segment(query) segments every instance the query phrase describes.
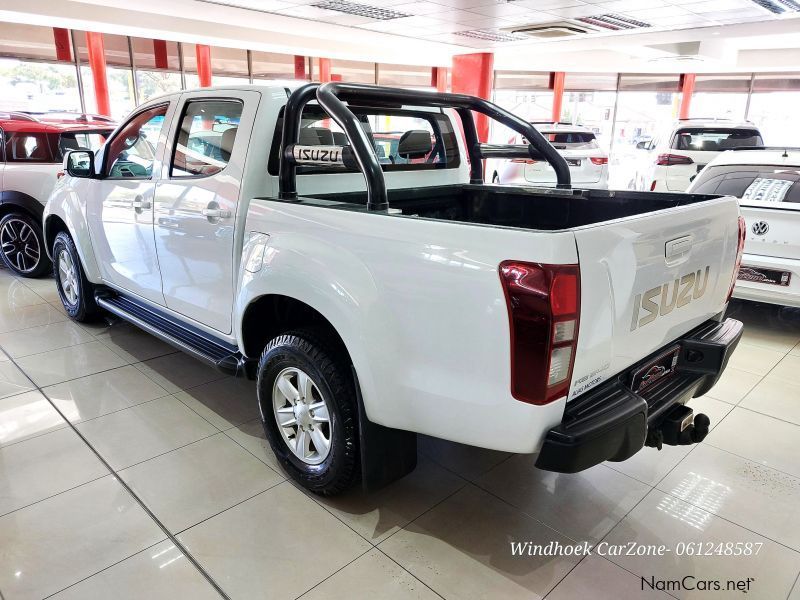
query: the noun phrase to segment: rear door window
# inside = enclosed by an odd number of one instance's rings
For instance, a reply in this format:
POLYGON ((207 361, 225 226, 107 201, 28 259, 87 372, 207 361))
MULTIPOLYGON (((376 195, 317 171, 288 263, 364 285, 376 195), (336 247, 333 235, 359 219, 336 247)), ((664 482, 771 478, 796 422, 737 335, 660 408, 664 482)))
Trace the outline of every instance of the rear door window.
POLYGON ((43 132, 6 132, 5 154, 7 162, 21 162, 52 163, 57 161, 52 154, 49 145, 48 135, 43 132))
POLYGON ((672 140, 671 148, 686 151, 713 151, 718 152, 740 147, 763 146, 763 140, 758 130, 753 129, 711 128, 684 128, 677 131, 672 140))
POLYGON ((243 108, 242 102, 237 100, 215 100, 196 100, 187 102, 181 122, 181 126, 174 152, 170 173, 171 178, 212 176, 222 171, 229 162, 236 137, 243 108))

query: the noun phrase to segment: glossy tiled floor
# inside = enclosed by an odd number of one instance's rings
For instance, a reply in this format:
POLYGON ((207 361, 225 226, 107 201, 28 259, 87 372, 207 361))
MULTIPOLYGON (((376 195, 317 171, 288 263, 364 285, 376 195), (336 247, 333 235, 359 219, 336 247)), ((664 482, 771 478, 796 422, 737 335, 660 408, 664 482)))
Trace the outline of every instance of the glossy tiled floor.
MULTIPOLYGON (((69 322, 59 306, 52 280, 22 281, 0 270, 0 539, 0 596, 5 600, 46 597, 83 599, 232 598, 392 599, 396 598, 587 599, 670 598, 669 594, 642 590, 640 577, 721 579, 755 577, 749 598, 799 600, 800 592, 800 312, 745 304, 732 307, 747 325, 747 334, 722 382, 706 397, 692 401, 695 408, 710 415, 715 430, 698 446, 643 451, 625 463, 603 465, 573 476, 536 471, 531 457, 486 451, 431 439, 421 439, 419 468, 411 475, 374 495, 353 494, 325 500, 307 495, 287 480, 263 441, 251 382, 230 379, 124 324, 84 326, 69 322), (575 541, 659 544, 698 541, 764 543, 760 555, 749 557, 525 557, 511 556, 510 541, 575 541)), ((731 598, 730 594, 671 592, 679 598, 731 598)))

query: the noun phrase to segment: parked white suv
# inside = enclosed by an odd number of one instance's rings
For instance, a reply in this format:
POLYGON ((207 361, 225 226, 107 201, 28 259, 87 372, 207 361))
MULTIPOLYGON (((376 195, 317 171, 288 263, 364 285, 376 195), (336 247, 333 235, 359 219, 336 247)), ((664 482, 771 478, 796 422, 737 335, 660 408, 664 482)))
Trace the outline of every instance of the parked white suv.
POLYGON ((678 192, 685 191, 696 174, 722 152, 739 147, 757 147, 763 145, 763 140, 757 127, 749 122, 736 122, 725 120, 685 119, 680 121, 669 130, 656 138, 638 143, 636 148, 647 152, 647 158, 639 161, 640 169, 636 176, 636 189, 646 189, 652 191, 667 191, 678 192))
MULTIPOLYGON (((532 122, 540 132, 561 154, 567 160, 573 184, 580 187, 590 189, 608 189, 608 154, 598 143, 595 133, 585 127, 568 123, 532 122)), ((493 183, 524 185, 555 185, 557 181, 556 173, 546 160, 538 160, 529 157, 503 160, 487 160, 486 172, 493 183)), ((520 144, 523 140, 517 135, 511 142, 520 144)))
POLYGON ((571 473, 608 460, 625 460, 646 445, 696 443, 708 432, 708 420, 684 405, 707 392, 717 380, 741 336, 741 323, 723 316, 735 276, 740 235, 737 203, 733 197, 572 189, 566 161, 529 123, 484 100, 467 96, 337 83, 307 85, 289 94, 284 87, 247 86, 198 90, 153 99, 134 112, 97 154, 80 150, 67 156, 65 177, 45 208, 45 231, 66 313, 84 321, 104 309, 226 371, 258 379, 258 401, 267 437, 281 464, 300 484, 323 495, 339 492, 360 479, 369 489, 406 473, 416 465, 416 432, 508 452, 538 453, 538 467, 571 473), (520 157, 547 159, 559 175, 556 189, 482 184, 482 159, 520 157), (486 113, 527 138, 530 145, 495 146, 478 143, 472 111, 486 113))
POLYGON ((688 189, 689 193, 708 193, 732 195, 740 199, 741 210, 747 225, 747 236, 742 263, 733 295, 738 298, 775 304, 800 307, 800 148, 763 148, 756 150, 725 152, 713 160, 697 177, 688 189))

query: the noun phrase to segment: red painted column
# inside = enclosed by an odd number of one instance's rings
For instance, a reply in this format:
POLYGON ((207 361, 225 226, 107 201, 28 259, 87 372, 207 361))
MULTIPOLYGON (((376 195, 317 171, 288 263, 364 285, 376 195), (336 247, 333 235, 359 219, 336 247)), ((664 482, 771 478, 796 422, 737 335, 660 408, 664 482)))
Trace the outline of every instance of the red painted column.
POLYGON ((169 65, 168 62, 167 41, 154 39, 153 43, 155 63, 155 67, 161 69, 167 69, 169 65))
POLYGON ((679 119, 685 119, 689 118, 692 97, 695 86, 696 74, 683 74, 681 77, 681 87, 682 95, 679 113, 679 119))
POLYGON ((562 112, 563 99, 565 82, 565 72, 551 72, 551 88, 554 94, 553 98, 552 115, 552 120, 556 122, 560 121, 562 112))
POLYGON ((322 83, 331 82, 331 74, 330 70, 331 64, 329 58, 319 58, 319 81, 322 83))
POLYGON ((103 38, 101 33, 91 32, 86 32, 86 38, 89 64, 92 74, 95 92, 97 109, 98 113, 107 116, 111 116, 109 91, 107 82, 106 63, 105 59, 103 38))
POLYGON ((72 61, 72 57, 70 45, 70 35, 68 29, 54 27, 53 30, 55 47, 56 49, 56 57, 58 61, 70 62, 72 61))
POLYGON ((212 83, 211 54, 210 46, 202 44, 195 44, 197 65, 200 87, 210 87, 212 83))
MULTIPOLYGON (((453 56, 451 85, 453 93, 462 93, 480 97, 484 99, 491 99, 493 80, 493 53, 475 53, 473 54, 459 55, 453 56)), ((478 137, 481 142, 487 142, 489 131, 489 118, 485 115, 479 114, 475 116, 478 137)))
POLYGON ((295 79, 303 80, 307 79, 306 72, 306 57, 302 56, 294 56, 294 75, 295 79))
POLYGON ((431 87, 435 87, 438 92, 447 92, 447 69, 444 67, 432 67, 431 72, 431 87))

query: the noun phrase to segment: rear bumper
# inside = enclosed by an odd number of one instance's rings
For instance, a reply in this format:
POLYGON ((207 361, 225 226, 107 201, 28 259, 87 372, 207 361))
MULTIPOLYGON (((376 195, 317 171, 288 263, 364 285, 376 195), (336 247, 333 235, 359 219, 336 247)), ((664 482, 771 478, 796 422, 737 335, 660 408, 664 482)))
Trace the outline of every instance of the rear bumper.
POLYGON ((680 339, 676 340, 614 378, 567 403, 561 424, 549 430, 537 459, 536 466, 545 470, 567 473, 574 473, 606 461, 624 461, 643 448, 649 427, 656 427, 669 409, 708 392, 718 380, 742 335, 742 323, 733 319, 726 319, 721 322, 709 321, 680 339), (672 376, 654 385, 642 394, 634 393, 629 386, 634 373, 666 350, 676 345, 680 347, 676 371, 672 376))

